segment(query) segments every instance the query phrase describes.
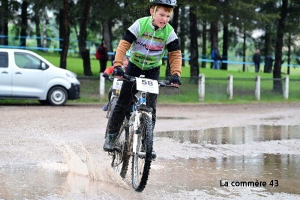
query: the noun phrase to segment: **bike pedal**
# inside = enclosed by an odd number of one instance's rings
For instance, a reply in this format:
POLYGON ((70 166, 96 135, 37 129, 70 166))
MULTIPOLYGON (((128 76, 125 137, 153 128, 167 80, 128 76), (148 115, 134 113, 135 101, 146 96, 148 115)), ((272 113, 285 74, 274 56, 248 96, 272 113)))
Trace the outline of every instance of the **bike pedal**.
POLYGON ((115 147, 114 150, 115 151, 119 152, 118 153, 122 152, 121 148, 119 147, 115 147))

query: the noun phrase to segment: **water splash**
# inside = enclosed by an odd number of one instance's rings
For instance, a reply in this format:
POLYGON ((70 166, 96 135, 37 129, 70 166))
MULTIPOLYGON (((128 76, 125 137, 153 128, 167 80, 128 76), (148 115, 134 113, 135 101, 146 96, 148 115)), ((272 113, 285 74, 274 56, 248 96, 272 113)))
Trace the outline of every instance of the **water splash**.
MULTIPOLYGON (((83 176, 87 176, 91 180, 107 182, 114 184, 116 186, 124 188, 128 188, 128 184, 122 180, 122 179, 110 166, 107 162, 103 160, 97 163, 95 162, 93 158, 90 154, 86 149, 82 143, 75 141, 67 143, 64 139, 59 137, 52 134, 46 136, 51 142, 63 155, 65 159, 68 170, 68 172, 83 176)), ((110 161, 110 156, 106 159, 110 161)))

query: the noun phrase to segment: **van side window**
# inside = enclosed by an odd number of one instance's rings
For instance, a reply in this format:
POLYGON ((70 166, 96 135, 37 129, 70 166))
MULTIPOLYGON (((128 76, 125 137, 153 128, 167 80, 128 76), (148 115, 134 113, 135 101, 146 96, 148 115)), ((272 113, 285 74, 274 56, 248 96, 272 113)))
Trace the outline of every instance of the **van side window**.
POLYGON ((0 68, 8 68, 8 53, 6 52, 0 52, 0 68))
POLYGON ((20 68, 27 69, 41 69, 41 60, 32 55, 26 53, 16 52, 15 53, 15 61, 16 65, 20 68))

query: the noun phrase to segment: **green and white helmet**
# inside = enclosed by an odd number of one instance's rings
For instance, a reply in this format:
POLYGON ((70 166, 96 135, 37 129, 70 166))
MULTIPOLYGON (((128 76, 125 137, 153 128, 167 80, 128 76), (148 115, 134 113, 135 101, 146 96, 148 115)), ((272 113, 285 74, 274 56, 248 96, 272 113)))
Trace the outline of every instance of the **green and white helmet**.
POLYGON ((175 0, 150 0, 150 6, 155 5, 153 6, 158 5, 162 5, 174 8, 176 5, 177 1, 175 0))

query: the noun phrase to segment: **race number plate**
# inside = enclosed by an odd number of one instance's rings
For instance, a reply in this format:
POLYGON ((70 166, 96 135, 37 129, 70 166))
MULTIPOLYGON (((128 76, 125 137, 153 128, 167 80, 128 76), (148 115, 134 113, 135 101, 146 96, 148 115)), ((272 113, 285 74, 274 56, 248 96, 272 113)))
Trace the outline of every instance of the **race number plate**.
POLYGON ((122 84, 123 84, 123 80, 118 80, 118 78, 114 78, 113 84, 112 88, 117 90, 121 90, 122 84))
POLYGON ((136 78, 137 90, 151 93, 158 94, 159 94, 159 90, 158 81, 150 79, 142 78, 136 78))

